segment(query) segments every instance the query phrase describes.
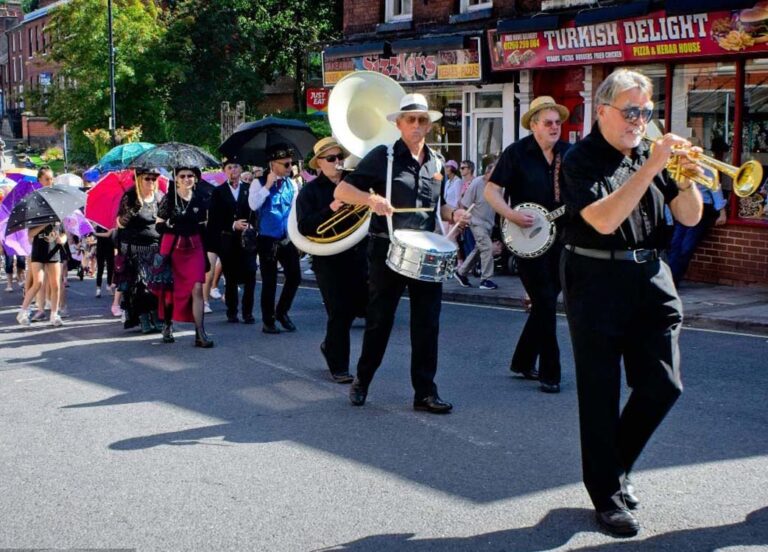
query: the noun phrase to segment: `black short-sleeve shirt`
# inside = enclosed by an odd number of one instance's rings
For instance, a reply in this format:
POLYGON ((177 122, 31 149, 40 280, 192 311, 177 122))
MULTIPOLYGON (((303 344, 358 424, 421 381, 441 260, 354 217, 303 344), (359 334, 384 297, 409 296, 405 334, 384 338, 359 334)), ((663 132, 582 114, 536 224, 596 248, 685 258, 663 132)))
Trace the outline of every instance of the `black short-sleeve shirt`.
MULTIPOLYGON (((393 220, 393 229, 412 229, 428 231, 434 231, 436 226, 436 211, 439 199, 443 194, 444 173, 442 160, 438 160, 434 151, 424 147, 425 161, 420 165, 403 141, 400 139, 394 143, 392 190, 391 204, 395 207, 428 207, 433 209, 429 212, 407 213, 394 213, 393 220)), ((359 163, 353 172, 344 177, 345 181, 359 189, 368 192, 371 188, 379 195, 386 196, 387 158, 387 146, 383 145, 372 149, 359 163)), ((383 235, 388 233, 386 217, 373 214, 370 229, 371 233, 383 235)))
MULTIPOLYGON (((557 157, 560 156, 561 162, 570 147, 569 143, 561 140, 556 143, 553 149, 554 157, 552 164, 548 161, 532 134, 508 146, 503 152, 491 176, 490 181, 504 188, 512 206, 527 202, 533 202, 541 205, 549 210, 553 210, 562 203, 562 191, 560 203, 555 201, 554 185, 557 157)), ((559 185, 562 190, 562 177, 558 175, 559 185)))
POLYGON ((563 161, 564 186, 562 190, 565 203, 571 215, 565 225, 564 243, 581 247, 608 250, 620 250, 644 248, 663 249, 666 245, 665 224, 665 205, 672 201, 678 194, 676 183, 665 170, 655 176, 649 188, 626 220, 610 235, 600 234, 579 215, 582 209, 618 189, 634 175, 649 157, 649 145, 644 142, 632 150, 631 156, 627 157, 607 142, 595 122, 590 134, 571 148, 563 161))

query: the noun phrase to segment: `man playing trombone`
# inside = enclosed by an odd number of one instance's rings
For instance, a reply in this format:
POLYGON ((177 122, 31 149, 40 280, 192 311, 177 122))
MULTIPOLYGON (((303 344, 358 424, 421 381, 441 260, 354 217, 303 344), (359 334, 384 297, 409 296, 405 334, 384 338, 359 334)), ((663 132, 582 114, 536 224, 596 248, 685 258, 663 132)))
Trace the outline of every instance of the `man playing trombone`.
MULTIPOLYGON (((451 412, 452 405, 439 397, 434 379, 437 369, 439 320, 443 284, 409 278, 390 269, 386 264, 390 241, 386 216, 391 215, 394 229, 411 229, 433 232, 436 226, 436 211, 439 199, 443 194, 444 178, 441 161, 424 143, 432 125, 443 114, 428 109, 426 98, 420 94, 405 94, 400 101, 400 109, 386 117, 399 128, 402 137, 393 144, 391 203, 386 196, 388 165, 388 145, 374 147, 360 162, 354 172, 344 178, 335 189, 335 198, 347 204, 368 205, 373 211, 368 249, 369 273, 369 299, 362 351, 357 367, 357 376, 350 390, 350 402, 359 407, 365 403, 369 386, 386 350, 399 300, 406 287, 409 292, 411 316, 411 378, 415 393, 413 409, 439 414, 451 412), (428 208, 428 212, 394 213, 393 204, 397 207, 428 208)), ((440 214, 442 219, 465 226, 470 220, 465 210, 443 205, 440 214)))
POLYGON ((696 225, 702 214, 702 198, 687 175, 675 182, 664 168, 675 159, 688 176, 699 177, 703 171, 681 153, 694 149, 688 141, 669 133, 650 146, 643 139, 653 112, 651 80, 636 71, 618 70, 610 75, 596 90, 597 121, 589 135, 570 149, 563 162, 565 203, 571 215, 566 223, 560 270, 574 353, 579 404, 583 476, 600 525, 612 535, 633 536, 640 528, 631 510, 639 504, 628 476, 643 448, 682 391, 678 342, 682 321, 682 307, 668 265, 658 257, 664 246, 665 205, 682 225, 696 225), (620 413, 621 359, 631 392, 624 408, 620 413))

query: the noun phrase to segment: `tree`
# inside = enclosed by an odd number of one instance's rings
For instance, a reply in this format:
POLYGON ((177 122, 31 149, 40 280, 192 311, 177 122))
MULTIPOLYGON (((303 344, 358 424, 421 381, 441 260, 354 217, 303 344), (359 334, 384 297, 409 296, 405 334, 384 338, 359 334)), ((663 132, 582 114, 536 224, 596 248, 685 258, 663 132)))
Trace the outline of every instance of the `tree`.
MULTIPOLYGON (((58 127, 68 123, 76 153, 90 155, 91 149, 83 134, 87 128, 107 128, 110 115, 109 60, 107 18, 107 0, 74 0, 55 9, 47 28, 53 38, 51 56, 61 67, 51 91, 47 114, 58 127)), ((164 69, 164 63, 156 63, 152 56, 165 34, 161 19, 161 13, 151 0, 113 0, 113 25, 116 60, 115 68, 117 124, 124 126, 142 126, 146 139, 154 141, 165 141, 167 133, 165 115, 168 92, 159 86, 158 72, 164 69)))

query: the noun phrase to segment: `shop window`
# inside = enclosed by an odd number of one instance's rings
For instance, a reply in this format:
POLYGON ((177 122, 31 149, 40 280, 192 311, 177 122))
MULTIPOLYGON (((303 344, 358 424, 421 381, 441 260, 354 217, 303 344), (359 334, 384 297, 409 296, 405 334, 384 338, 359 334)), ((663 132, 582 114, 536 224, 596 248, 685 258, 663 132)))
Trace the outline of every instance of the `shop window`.
MULTIPOLYGON (((757 192, 746 198, 736 198, 737 206, 734 211, 736 218, 741 220, 758 221, 768 223, 768 187, 765 180, 768 175, 768 59, 746 60, 745 71, 745 82, 743 112, 741 163, 754 159, 763 165, 764 175, 763 181, 757 192)), ((725 158, 730 162, 730 157, 725 158)))
POLYGON ((492 92, 479 92, 474 94, 474 109, 502 109, 502 91, 494 91, 492 92))
POLYGON ((386 21, 389 22, 412 20, 412 0, 386 0, 386 21))
MULTIPOLYGON (((689 140, 694 145, 702 148, 707 156, 729 162, 731 158, 731 146, 736 123, 734 114, 736 79, 736 66, 732 63, 713 63, 685 64, 674 67, 673 87, 671 104, 670 131, 689 140)), ((718 187, 727 200, 730 196, 732 187, 731 179, 726 175, 713 171, 708 171, 708 176, 717 178, 720 184, 710 188, 715 194, 718 187)))
POLYGON ((461 13, 464 13, 476 10, 492 8, 493 4, 493 0, 461 0, 461 13))
POLYGON ((430 132, 427 136, 426 141, 429 146, 443 155, 446 160, 460 161, 462 154, 462 95, 459 89, 423 89, 408 91, 421 93, 426 97, 430 108, 442 113, 443 117, 434 123, 430 132))

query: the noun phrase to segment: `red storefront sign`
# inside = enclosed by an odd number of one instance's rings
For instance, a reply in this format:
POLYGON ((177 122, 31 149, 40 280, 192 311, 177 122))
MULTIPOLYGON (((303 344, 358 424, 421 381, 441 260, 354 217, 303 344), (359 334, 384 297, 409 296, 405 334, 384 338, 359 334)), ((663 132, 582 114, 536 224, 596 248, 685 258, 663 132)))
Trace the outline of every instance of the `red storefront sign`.
POLYGON ((307 110, 308 114, 327 114, 328 99, 329 95, 329 90, 325 88, 307 88, 306 92, 307 110))
POLYGON ((354 57, 332 57, 323 55, 323 78, 325 86, 332 86, 348 73, 362 70, 379 72, 388 76, 401 83, 439 82, 446 81, 470 81, 481 80, 480 38, 471 38, 469 42, 469 47, 465 49, 443 50, 428 52, 418 51, 397 53, 389 57, 374 54, 354 57))
POLYGON ((641 63, 681 57, 716 56, 768 53, 768 26, 764 20, 757 23, 751 23, 750 10, 740 10, 669 16, 663 10, 636 18, 577 27, 573 21, 560 29, 523 33, 498 33, 495 29, 487 31, 493 71, 497 71, 572 65, 608 63, 641 63))

